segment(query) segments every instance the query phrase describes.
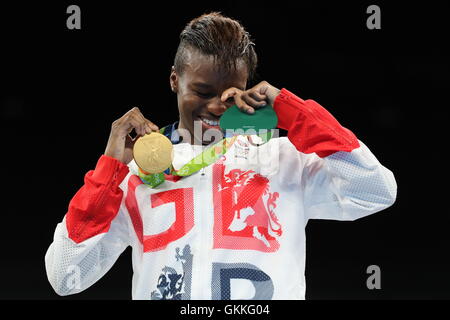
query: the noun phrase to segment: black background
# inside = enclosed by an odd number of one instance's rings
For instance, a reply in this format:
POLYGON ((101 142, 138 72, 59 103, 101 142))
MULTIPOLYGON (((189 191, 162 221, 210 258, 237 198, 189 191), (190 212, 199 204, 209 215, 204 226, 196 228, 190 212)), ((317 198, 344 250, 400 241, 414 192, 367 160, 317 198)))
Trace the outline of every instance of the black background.
MULTIPOLYGON (((169 73, 178 43, 178 35, 188 21, 205 12, 216 10, 241 21, 255 40, 259 57, 258 80, 265 80, 279 88, 285 87, 305 99, 314 99, 329 110, 344 126, 352 130, 395 175, 398 183, 398 198, 393 207, 376 214, 353 222, 309 221, 307 228, 307 299, 450 299, 449 219, 447 184, 447 116, 449 84, 449 53, 445 46, 448 41, 448 10, 442 3, 434 2, 385 4, 379 2, 259 1, 120 2, 80 1, 54 3, 17 1, 12 4, 0 4, 1 85, 0 90, 2 153, 2 189, 0 275, 0 299, 131 299, 131 250, 127 249, 112 269, 91 288, 75 296, 58 297, 53 291, 45 275, 44 255, 52 239, 55 226, 63 217, 70 199, 83 183, 84 174, 94 166, 106 145, 111 123, 132 107, 139 106, 146 117, 162 127, 177 118, 176 98, 169 88, 169 73), (366 268, 373 263, 381 267, 382 290, 368 290, 366 268), (81 30, 68 30, 66 9, 71 3, 81 6, 81 30), (377 3, 381 9, 381 30, 368 30, 366 7, 377 3)), ((286 266, 286 272, 299 272, 286 266)))

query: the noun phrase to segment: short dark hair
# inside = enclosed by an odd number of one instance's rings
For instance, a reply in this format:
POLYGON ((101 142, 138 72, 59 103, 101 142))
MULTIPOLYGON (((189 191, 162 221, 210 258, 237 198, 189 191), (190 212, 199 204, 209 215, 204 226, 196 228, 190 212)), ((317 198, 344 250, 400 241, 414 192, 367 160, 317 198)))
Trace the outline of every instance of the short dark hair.
POLYGON ((195 49, 205 55, 212 55, 219 68, 228 72, 236 69, 237 61, 241 59, 246 63, 248 71, 249 79, 253 79, 256 70, 257 62, 257 56, 254 48, 255 44, 252 41, 249 34, 238 21, 224 16, 219 12, 213 12, 201 15, 188 23, 180 35, 180 41, 175 58, 174 65, 175 71, 180 74, 182 73, 187 59, 186 50, 195 49))

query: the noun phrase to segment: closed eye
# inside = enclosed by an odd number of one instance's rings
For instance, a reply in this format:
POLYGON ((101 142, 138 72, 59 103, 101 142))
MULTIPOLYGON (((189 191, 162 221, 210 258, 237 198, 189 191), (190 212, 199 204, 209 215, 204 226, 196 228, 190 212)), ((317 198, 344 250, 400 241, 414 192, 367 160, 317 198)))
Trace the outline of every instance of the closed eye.
POLYGON ((210 98, 214 96, 214 95, 210 93, 207 93, 196 91, 195 92, 199 97, 204 98, 210 98))
MULTIPOLYGON (((205 99, 209 99, 214 97, 216 95, 213 93, 207 93, 199 91, 194 90, 195 94, 201 98, 205 99)), ((229 97, 225 102, 226 103, 233 104, 235 102, 233 97, 229 97)))

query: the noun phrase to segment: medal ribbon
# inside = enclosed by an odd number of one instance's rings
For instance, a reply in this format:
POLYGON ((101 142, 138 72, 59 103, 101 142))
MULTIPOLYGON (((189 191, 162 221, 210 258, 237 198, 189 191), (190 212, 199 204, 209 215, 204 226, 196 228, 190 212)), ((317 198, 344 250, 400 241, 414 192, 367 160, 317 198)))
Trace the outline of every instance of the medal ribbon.
MULTIPOLYGON (((183 177, 191 175, 217 161, 218 158, 226 153, 233 144, 238 136, 232 136, 224 139, 209 147, 200 154, 195 157, 186 164, 182 166, 179 170, 175 170, 171 164, 170 173, 172 175, 183 177)), ((166 180, 163 172, 154 174, 148 173, 138 167, 138 175, 143 183, 153 188, 161 184, 166 180)), ((273 130, 269 130, 264 134, 257 134, 262 139, 264 143, 268 141, 273 137, 273 130)), ((161 131, 162 134, 164 127, 161 131)))
MULTIPOLYGON (((211 146, 184 165, 178 170, 175 170, 172 165, 170 168, 170 174, 178 176, 187 176, 191 175, 205 167, 217 161, 218 158, 226 153, 236 140, 237 136, 236 136, 226 138, 211 146)), ((164 173, 158 173, 154 174, 148 173, 138 167, 138 174, 140 178, 143 183, 148 185, 153 188, 159 185, 165 181, 164 173)))

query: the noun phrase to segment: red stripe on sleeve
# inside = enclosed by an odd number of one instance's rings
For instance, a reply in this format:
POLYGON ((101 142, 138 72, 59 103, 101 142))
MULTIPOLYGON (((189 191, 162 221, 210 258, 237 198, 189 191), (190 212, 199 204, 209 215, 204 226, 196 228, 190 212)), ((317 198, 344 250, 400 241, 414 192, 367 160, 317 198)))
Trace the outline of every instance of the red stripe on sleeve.
POLYGON ((345 128, 324 108, 316 102, 312 100, 304 100, 298 97, 286 89, 283 88, 274 101, 274 109, 278 117, 278 127, 288 131, 288 138, 300 152, 307 153, 311 153, 315 152, 319 157, 325 157, 339 151, 344 151, 349 152, 359 147, 359 143, 355 135, 349 130, 345 128))
POLYGON ((102 155, 98 161, 95 170, 91 170, 85 175, 84 184, 70 201, 68 211, 66 215, 66 225, 68 232, 70 238, 77 243, 79 243, 98 234, 107 232, 113 219, 117 215, 123 194, 123 192, 118 186, 126 176, 129 170, 127 166, 118 160, 108 156, 102 155))

